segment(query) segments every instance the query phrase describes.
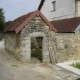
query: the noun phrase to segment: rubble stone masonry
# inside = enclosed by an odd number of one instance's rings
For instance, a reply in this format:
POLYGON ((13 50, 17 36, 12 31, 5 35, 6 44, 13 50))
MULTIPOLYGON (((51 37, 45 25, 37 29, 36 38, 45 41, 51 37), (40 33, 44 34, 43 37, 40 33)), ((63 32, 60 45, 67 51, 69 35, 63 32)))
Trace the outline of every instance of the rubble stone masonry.
POLYGON ((62 62, 76 59, 80 59, 80 31, 79 31, 76 33, 55 33, 55 32, 50 30, 48 25, 38 16, 37 16, 31 20, 18 34, 12 33, 6 33, 5 36, 5 48, 9 51, 13 53, 17 56, 17 58, 23 61, 24 62, 31 62, 31 38, 34 37, 41 37, 43 38, 42 43, 42 57, 43 55, 42 60, 44 62, 50 62, 51 57, 50 56, 51 53, 53 55, 53 59, 54 61, 52 62, 62 62))

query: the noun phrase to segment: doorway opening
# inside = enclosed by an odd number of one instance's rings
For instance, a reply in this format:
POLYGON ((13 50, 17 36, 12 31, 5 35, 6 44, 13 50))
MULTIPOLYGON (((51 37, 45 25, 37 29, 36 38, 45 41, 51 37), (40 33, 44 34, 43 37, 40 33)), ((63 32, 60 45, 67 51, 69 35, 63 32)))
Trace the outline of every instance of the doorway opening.
POLYGON ((42 45, 43 37, 32 37, 31 40, 31 61, 35 63, 36 63, 40 62, 41 64, 42 60, 42 45))

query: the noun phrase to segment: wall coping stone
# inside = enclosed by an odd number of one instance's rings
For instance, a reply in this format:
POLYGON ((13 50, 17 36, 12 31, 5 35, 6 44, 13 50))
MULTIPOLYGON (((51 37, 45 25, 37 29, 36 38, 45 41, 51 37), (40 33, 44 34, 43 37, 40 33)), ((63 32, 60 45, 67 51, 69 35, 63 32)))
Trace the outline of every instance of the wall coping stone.
POLYGON ((75 63, 77 62, 75 61, 80 62, 80 60, 76 60, 67 62, 59 63, 55 64, 60 67, 65 69, 66 70, 70 71, 80 76, 80 69, 76 68, 71 66, 72 63, 73 65, 73 61, 75 63))

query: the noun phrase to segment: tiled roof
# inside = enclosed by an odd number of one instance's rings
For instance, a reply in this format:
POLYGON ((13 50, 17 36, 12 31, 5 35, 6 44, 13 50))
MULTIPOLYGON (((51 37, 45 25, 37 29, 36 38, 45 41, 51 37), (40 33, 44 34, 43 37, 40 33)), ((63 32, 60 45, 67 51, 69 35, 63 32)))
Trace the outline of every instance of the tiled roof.
POLYGON ((11 22, 9 26, 4 30, 4 32, 15 31, 16 28, 20 25, 29 17, 30 17, 30 15, 34 12, 30 12, 32 13, 29 13, 18 18, 11 22))
POLYGON ((45 0, 41 0, 41 1, 38 8, 40 10, 45 0))
POLYGON ((76 29, 80 24, 80 17, 74 17, 76 18, 63 19, 61 20, 51 21, 51 23, 57 30, 57 32, 65 32, 63 33, 68 32, 74 32, 76 29))
POLYGON ((37 11, 31 12, 18 18, 11 22, 9 26, 3 31, 6 32, 12 32, 13 31, 17 33, 21 31, 26 24, 27 26, 27 22, 28 23, 36 16, 40 16, 44 21, 50 28, 52 30, 56 32, 57 31, 54 27, 44 16, 39 10, 35 10, 37 11))

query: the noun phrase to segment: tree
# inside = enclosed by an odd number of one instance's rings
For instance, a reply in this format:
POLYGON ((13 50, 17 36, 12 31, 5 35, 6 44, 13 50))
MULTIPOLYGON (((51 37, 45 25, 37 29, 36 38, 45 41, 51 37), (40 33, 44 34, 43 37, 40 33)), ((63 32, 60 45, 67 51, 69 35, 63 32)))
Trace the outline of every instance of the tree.
POLYGON ((13 21, 8 21, 4 24, 7 26, 4 27, 6 27, 13 21))
POLYGON ((4 13, 2 8, 0 8, 0 32, 4 32, 3 31, 5 27, 5 20, 4 13))

